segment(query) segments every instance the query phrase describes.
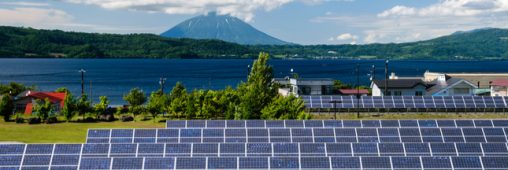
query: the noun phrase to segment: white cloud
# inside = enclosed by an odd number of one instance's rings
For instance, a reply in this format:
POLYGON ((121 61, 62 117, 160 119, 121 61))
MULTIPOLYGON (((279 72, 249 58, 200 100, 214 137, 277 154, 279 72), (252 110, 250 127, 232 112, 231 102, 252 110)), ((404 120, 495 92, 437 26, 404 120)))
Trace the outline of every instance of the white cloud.
POLYGON ((0 25, 22 26, 26 26, 39 28, 44 27, 54 27, 59 25, 66 24, 72 21, 73 17, 64 11, 56 9, 33 8, 29 7, 18 7, 20 8, 6 9, 0 9, 0 25))
POLYGON ((157 33, 166 28, 154 27, 144 27, 122 26, 114 26, 102 25, 86 24, 77 22, 73 16, 69 14, 62 10, 50 8, 26 7, 17 7, 19 8, 5 9, 0 8, 0 25, 31 27, 41 29, 56 29, 70 31, 96 32, 111 33, 117 33, 148 32, 157 33))
MULTIPOLYGON (((284 5, 298 0, 62 0, 65 2, 98 6, 107 9, 122 9, 152 12, 161 12, 169 14, 204 14, 210 12, 215 11, 219 14, 229 14, 240 18, 246 21, 250 21, 253 19, 255 10, 261 10, 270 11, 284 5)), ((323 1, 321 0, 310 0, 313 1, 323 1)), ((300 0, 304 2, 309 0, 300 0)))
POLYGON ((312 19, 311 22, 320 23, 333 23, 338 26, 343 27, 346 31, 358 36, 358 43, 371 43, 410 42, 435 38, 441 36, 448 35, 457 31, 462 31, 488 27, 501 28, 508 28, 508 0, 503 1, 489 0, 443 0, 438 3, 421 8, 402 6, 395 6, 376 15, 347 16, 331 15, 325 15, 312 19))
POLYGON ((426 7, 420 8, 416 8, 398 5, 377 15, 380 17, 401 16, 413 15, 416 16, 472 16, 484 14, 489 13, 508 12, 508 0, 443 0, 438 3, 426 7))
POLYGON ((44 3, 32 2, 0 2, 0 5, 17 6, 31 6, 36 7, 51 6, 47 3, 44 3))
POLYGON ((354 35, 350 33, 344 33, 342 34, 341 34, 335 37, 331 37, 330 36, 329 41, 336 41, 344 43, 345 42, 351 44, 356 44, 358 39, 360 38, 356 35, 354 35))

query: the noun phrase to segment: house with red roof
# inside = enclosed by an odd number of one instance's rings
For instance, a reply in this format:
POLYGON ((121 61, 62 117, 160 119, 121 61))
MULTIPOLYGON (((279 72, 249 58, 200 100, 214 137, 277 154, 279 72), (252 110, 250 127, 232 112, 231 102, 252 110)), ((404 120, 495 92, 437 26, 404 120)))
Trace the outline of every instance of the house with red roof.
POLYGON ((339 94, 346 96, 356 96, 358 94, 361 96, 368 96, 369 94, 369 90, 365 89, 339 89, 339 94))
POLYGON ((508 96, 508 79, 497 79, 495 80, 494 80, 490 83, 491 85, 490 92, 491 90, 491 96, 508 96))
POLYGON ((37 99, 42 100, 49 99, 50 101, 53 105, 53 112, 60 112, 61 108, 63 108, 65 100, 66 93, 64 92, 42 92, 30 91, 26 91, 21 93, 15 98, 15 112, 19 113, 23 113, 26 115, 31 115, 33 111, 33 107, 37 99))

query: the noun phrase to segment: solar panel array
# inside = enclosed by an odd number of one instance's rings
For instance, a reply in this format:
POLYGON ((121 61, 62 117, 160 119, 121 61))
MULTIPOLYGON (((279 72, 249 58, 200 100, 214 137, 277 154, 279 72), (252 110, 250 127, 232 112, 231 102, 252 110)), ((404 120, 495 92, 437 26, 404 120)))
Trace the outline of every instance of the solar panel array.
POLYGON ((332 96, 329 95, 325 96, 301 96, 304 101, 307 108, 344 108, 348 109, 357 108, 384 108, 413 109, 411 108, 420 109, 463 109, 494 108, 492 109, 501 108, 508 108, 508 97, 490 96, 361 96, 360 101, 354 96, 332 96), (330 101, 340 101, 340 103, 334 104, 330 101))
POLYGON ((301 121, 287 120, 283 121, 243 120, 184 120, 180 121, 167 121, 167 128, 161 129, 89 129, 86 144, 0 144, 0 170, 7 169, 215 169, 338 169, 372 170, 376 169, 403 170, 441 169, 472 170, 508 169, 508 120, 313 120, 301 121))
POLYGON ((225 143, 256 143, 269 142, 306 143, 341 143, 345 142, 349 143, 374 142, 378 143, 425 142, 478 142, 501 143, 507 142, 508 128, 494 127, 462 127, 458 128, 452 127, 423 127, 417 128, 413 127, 395 128, 388 127, 384 128, 376 128, 366 127, 364 128, 267 128, 263 129, 231 128, 226 129, 212 128, 159 129, 90 129, 88 133, 87 143, 225 143))

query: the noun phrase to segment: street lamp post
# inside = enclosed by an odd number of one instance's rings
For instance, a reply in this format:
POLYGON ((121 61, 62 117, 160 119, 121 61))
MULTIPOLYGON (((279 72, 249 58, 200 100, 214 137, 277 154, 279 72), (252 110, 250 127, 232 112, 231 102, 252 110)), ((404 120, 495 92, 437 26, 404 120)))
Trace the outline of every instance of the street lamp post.
POLYGON ((84 73, 87 72, 83 69, 79 70, 79 71, 81 74, 81 96, 83 96, 85 92, 84 91, 84 73))
POLYGON ((332 103, 333 104, 334 112, 334 118, 336 121, 337 117, 337 106, 335 106, 339 103, 342 103, 342 101, 334 100, 333 100, 328 103, 332 103))

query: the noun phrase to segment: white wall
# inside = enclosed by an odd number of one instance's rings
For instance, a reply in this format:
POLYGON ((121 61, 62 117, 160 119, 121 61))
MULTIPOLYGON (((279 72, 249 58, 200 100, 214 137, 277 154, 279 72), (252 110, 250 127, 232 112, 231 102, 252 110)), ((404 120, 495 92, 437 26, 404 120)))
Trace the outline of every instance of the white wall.
MULTIPOLYGON (((400 91, 402 96, 414 96, 416 91, 422 91, 424 96, 426 93, 426 87, 422 85, 419 85, 412 89, 389 89, 387 90, 391 92, 389 93, 393 95, 395 91, 400 91)), ((373 84, 372 89, 372 96, 383 96, 384 94, 384 89, 380 89, 376 84, 373 84)))
POLYGON ((504 86, 492 86, 491 89, 491 96, 508 96, 508 87, 504 86))

